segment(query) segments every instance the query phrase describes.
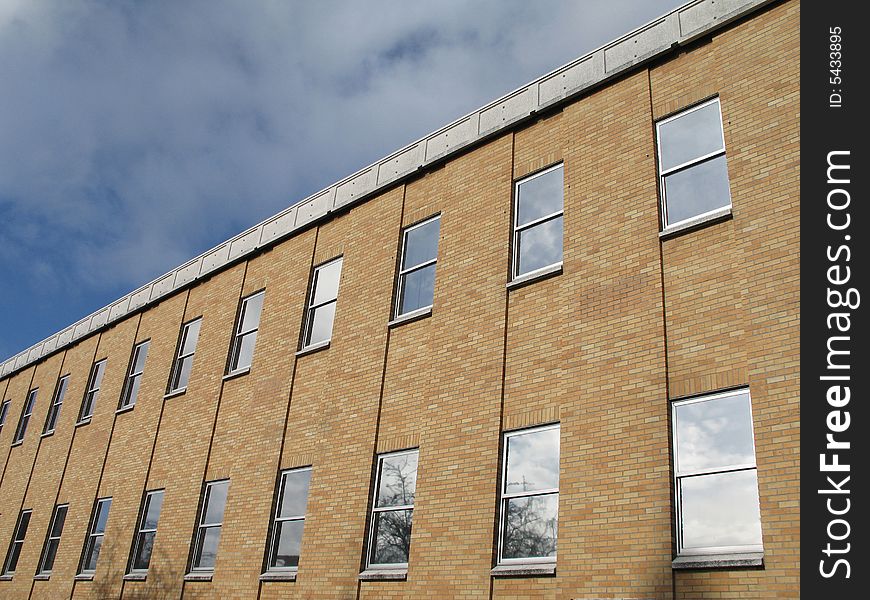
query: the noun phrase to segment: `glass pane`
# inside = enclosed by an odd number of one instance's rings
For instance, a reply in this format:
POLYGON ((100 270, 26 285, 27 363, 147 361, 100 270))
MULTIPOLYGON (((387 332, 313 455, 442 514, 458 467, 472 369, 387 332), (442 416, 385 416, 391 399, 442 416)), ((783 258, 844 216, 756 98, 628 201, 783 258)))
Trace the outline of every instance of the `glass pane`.
POLYGON ((4 401, 0 407, 0 426, 4 425, 5 423, 8 412, 10 401, 4 401))
POLYGON ((751 470, 684 478, 680 480, 681 524, 683 547, 687 549, 727 546, 758 545, 762 544, 757 478, 755 469, 751 470))
POLYGON ((184 337, 180 354, 184 356, 195 352, 196 347, 201 324, 201 320, 196 320, 186 326, 184 337))
POLYGON ((283 483, 282 496, 278 513, 278 517, 301 517, 305 515, 307 506, 311 470, 305 470, 286 473, 283 477, 283 483))
POLYGON ((388 511, 374 513, 373 534, 373 545, 370 564, 384 564, 407 563, 409 554, 413 509, 405 509, 404 510, 388 511))
POLYGON ((136 348, 136 353, 131 373, 139 373, 143 372, 150 342, 145 342, 136 348))
POLYGON ((563 219, 561 216, 536 225, 519 233, 517 241, 517 276, 561 262, 563 257, 563 219))
POLYGON ((106 524, 108 517, 111 504, 111 499, 101 501, 98 505, 97 513, 92 533, 96 533, 100 534, 105 532, 106 524))
POLYGON ((63 402, 68 384, 69 380, 69 376, 65 376, 59 381, 58 388, 54 401, 55 404, 60 404, 63 402))
POLYGON ((563 168, 559 168, 517 184, 517 227, 535 220, 563 210, 563 168))
POLYGON ((196 556, 194 563, 194 568, 214 568, 221 531, 221 526, 213 527, 201 528, 199 532, 199 537, 196 556))
POLYGON ((264 299, 264 293, 260 293, 249 298, 244 302, 242 311, 243 311, 239 332, 244 333, 258 328, 262 306, 264 299))
POLYGON ((180 359, 180 360, 177 366, 177 371, 175 380, 171 389, 176 390, 184 388, 187 386, 193 362, 193 355, 180 359))
POLYGON ((336 307, 336 303, 332 302, 315 309, 310 313, 311 317, 309 325, 309 333, 307 337, 306 345, 311 345, 330 340, 331 338, 336 307))
POLYGON ((38 390, 34 389, 29 393, 27 402, 26 407, 24 413, 28 415, 32 414, 35 402, 37 396, 38 390))
POLYGON ((507 467, 505 489, 507 493, 523 492, 559 488, 560 433, 558 428, 552 428, 507 437, 507 467))
POLYGON ((726 159, 723 155, 664 177, 664 191, 667 207, 667 223, 671 224, 723 207, 729 206, 731 201, 726 159))
POLYGON ((316 305, 337 298, 340 277, 343 260, 339 259, 321 267, 315 271, 314 290, 311 305, 316 305))
POLYGON ((18 542, 12 544, 10 551, 9 558, 7 562, 6 573, 11 573, 17 569, 17 565, 23 544, 24 543, 18 542))
POLYGON ((22 541, 25 539, 29 526, 29 522, 31 518, 32 512, 25 512, 27 513, 22 513, 16 533, 15 538, 16 541, 22 541))
POLYGON ((276 568, 297 567, 299 560, 301 543, 304 525, 304 520, 276 522, 273 543, 272 555, 270 567, 276 568))
POLYGON ((546 494, 548 495, 517 498, 505 500, 506 508, 503 537, 502 558, 506 559, 544 557, 555 557, 557 547, 558 494, 546 494))
POLYGON ((413 505, 415 495, 418 459, 418 452, 384 457, 380 462, 380 473, 378 491, 376 502, 376 507, 413 505))
POLYGON ((676 424, 676 450, 677 472, 682 473, 755 463, 749 393, 744 393, 706 401, 674 405, 676 424))
POLYGON ((257 332, 255 331, 244 335, 238 339, 238 348, 235 362, 232 366, 232 370, 237 370, 247 368, 251 366, 257 336, 257 332))
POLYGON ((46 422, 44 432, 49 432, 54 430, 61 405, 57 404, 52 404, 49 410, 48 416, 46 422))
POLYGON ((98 362, 95 368, 92 384, 90 387, 91 390, 97 390, 100 388, 102 379, 104 374, 106 365, 106 360, 98 362))
POLYGON ((50 534, 50 537, 54 537, 56 538, 61 536, 64 526, 67 513, 68 507, 64 506, 65 507, 60 507, 56 510, 55 517, 50 534))
POLYGON ((42 572, 50 571, 52 570, 59 543, 59 539, 50 539, 47 543, 44 558, 41 569, 42 572))
POLYGON ((719 104, 714 102, 702 108, 693 111, 661 125, 659 129, 659 140, 661 156, 661 170, 667 170, 713 152, 723 149, 723 142, 719 104))
POLYGON ((141 375, 138 375, 131 378, 128 382, 128 386, 126 395, 122 404, 122 407, 135 404, 141 382, 141 375))
POLYGON ((89 539, 89 543, 82 569, 84 571, 95 571, 97 562, 103 541, 103 535, 88 538, 89 539))
POLYGON ((140 534, 132 567, 135 570, 147 570, 149 566, 155 538, 157 532, 148 532, 140 534))
POLYGON ((144 529, 156 529, 158 525, 159 517, 161 511, 164 494, 161 492, 156 492, 149 495, 148 498, 143 521, 141 528, 144 529))
POLYGON ((435 271, 436 265, 433 264, 402 276, 402 280, 401 297, 399 301, 399 315, 411 312, 417 309, 432 305, 434 296, 435 271))
POLYGON ((206 506, 202 523, 205 524, 218 524, 222 523, 227 494, 229 485, 229 481, 223 481, 208 486, 207 494, 205 502, 206 506))
POLYGON ((402 269, 407 269, 436 258, 437 256, 440 227, 440 217, 407 231, 405 239, 405 253, 403 258, 402 269))
POLYGON ((93 411, 94 404, 99 392, 95 391, 93 392, 89 392, 87 395, 83 406, 81 418, 83 419, 91 416, 93 411))

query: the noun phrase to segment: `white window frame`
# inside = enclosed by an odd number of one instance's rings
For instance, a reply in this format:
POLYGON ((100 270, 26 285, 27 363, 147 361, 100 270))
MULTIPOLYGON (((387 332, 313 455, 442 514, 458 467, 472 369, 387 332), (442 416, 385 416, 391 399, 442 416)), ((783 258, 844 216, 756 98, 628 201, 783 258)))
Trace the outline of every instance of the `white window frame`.
POLYGON ((150 345, 150 339, 141 342, 135 345, 132 352, 128 373, 119 403, 118 410, 126 409, 135 406, 139 391, 138 387, 134 396, 133 394, 134 383, 140 379, 140 387, 142 377, 147 359, 147 355, 150 345), (136 366, 140 353, 144 351, 146 353, 142 361, 141 370, 136 371, 136 366))
POLYGON ((685 549, 683 546, 680 484, 682 479, 698 476, 731 473, 742 471, 757 471, 757 462, 745 463, 687 471, 679 471, 677 452, 679 447, 677 441, 678 432, 676 406, 712 401, 732 396, 745 395, 749 396, 749 414, 752 430, 751 434, 753 455, 755 458, 755 451, 754 420, 752 416, 752 403, 749 388, 743 388, 706 394, 674 400, 671 404, 671 422, 673 434, 674 480, 675 525, 677 541, 677 556, 692 556, 718 554, 763 552, 763 545, 716 546, 685 549))
MULTIPOLYGON (((178 385, 180 376, 183 371, 183 366, 188 359, 191 363, 191 373, 192 371, 192 363, 198 344, 198 339, 201 328, 202 321, 202 317, 198 317, 182 325, 182 328, 170 377, 167 393, 172 394, 186 390, 187 386, 187 382, 183 385, 178 385), (196 332, 196 338, 193 343, 193 349, 184 354, 184 348, 190 333, 190 328, 195 324, 199 325, 196 332)), ((191 375, 189 371, 188 377, 191 375)))
POLYGON ((730 211, 732 207, 732 201, 729 192, 729 202, 727 206, 719 207, 691 217, 672 223, 668 223, 665 178, 677 172, 689 169, 695 166, 726 154, 724 134, 724 127, 721 110, 721 104, 718 96, 707 101, 691 107, 671 116, 656 122, 656 140, 659 175, 659 185, 661 200, 661 226, 663 231, 680 227, 682 225, 695 222, 702 222, 708 218, 712 218, 725 210, 730 211), (719 110, 719 130, 721 138, 721 149, 705 154, 665 170, 662 169, 662 146, 661 127, 666 124, 706 107, 712 104, 716 104, 719 110))
POLYGON ((89 377, 87 390, 83 399, 78 421, 80 423, 90 420, 93 414, 98 396, 100 391, 102 380, 105 374, 107 359, 104 358, 93 363, 89 377))
POLYGON ((337 299, 340 288, 341 277, 343 272, 343 256, 338 256, 316 266, 312 271, 310 281, 311 281, 309 295, 306 305, 305 318, 303 324, 302 346, 300 351, 329 345, 334 331, 335 317, 334 315, 330 334, 329 339, 311 343, 311 337, 310 326, 313 326, 313 319, 317 310, 330 304, 336 304, 336 310, 334 314, 337 315, 337 299), (337 262, 341 263, 339 270, 339 285, 336 286, 336 292, 335 296, 315 304, 316 291, 319 281, 318 272, 323 269, 336 263, 337 262))
POLYGON ((59 545, 64 529, 69 506, 68 504, 61 504, 55 506, 46 536, 46 538, 41 555, 37 572, 38 575, 50 575, 53 569, 53 565, 56 560, 59 545), (52 535, 56 523, 58 518, 58 514, 62 509, 64 512, 64 521, 60 528, 60 532, 56 536, 52 535), (46 569, 46 564, 51 543, 55 543, 55 553, 50 566, 46 569))
POLYGON ((276 567, 272 565, 274 560, 275 542, 279 522, 305 521, 307 514, 280 517, 279 515, 283 498, 285 491, 285 477, 295 473, 308 472, 312 472, 312 466, 307 467, 288 469, 281 471, 278 483, 278 487, 269 540, 268 553, 268 561, 266 567, 266 572, 273 573, 293 573, 299 571, 297 566, 276 567))
MULTIPOLYGON (((519 239, 521 233, 560 217, 564 217, 564 161, 515 181, 514 186, 512 242, 511 281, 531 279, 540 274, 548 272, 561 266, 564 260, 564 237, 563 238, 562 259, 556 262, 522 274, 518 274, 519 262, 519 239), (556 170, 562 170, 563 178, 563 198, 562 209, 521 225, 518 224, 519 216, 520 186, 530 181, 556 170)), ((563 236, 564 236, 564 219, 563 221, 563 236)))
MULTIPOLYGON (((371 561, 374 550, 374 542, 376 518, 377 513, 411 510, 412 520, 415 504, 383 507, 377 507, 377 500, 382 474, 382 467, 384 459, 405 455, 417 454, 419 470, 419 447, 399 451, 379 453, 377 457, 374 485, 372 495, 371 512, 369 518, 369 528, 365 562, 366 570, 376 571, 381 570, 402 570, 408 568, 408 562, 398 563, 372 563, 371 561)), ((416 501, 416 483, 415 485, 415 503, 416 501)))
POLYGON ((3 576, 12 576, 17 570, 19 559, 20 561, 21 550, 26 539, 26 535, 29 529, 29 525, 32 518, 32 509, 22 509, 19 513, 14 532, 7 553, 2 572, 3 576), (17 545, 18 552, 15 558, 15 563, 14 567, 10 569, 10 564, 17 545), (25 515, 27 515, 27 521, 24 527, 24 532, 21 531, 25 515))
POLYGON ((8 416, 9 408, 11 404, 11 400, 7 399, 0 404, 0 431, 2 431, 3 426, 4 426, 8 416))
MULTIPOLYGON (((108 526, 108 522, 112 501, 112 497, 103 497, 96 500, 93 509, 80 563, 79 574, 94 574, 96 569, 96 563, 94 569, 89 569, 85 567, 90 561, 90 557, 96 547, 96 539, 105 537, 105 531, 108 526), (99 524, 99 517, 105 504, 106 508, 106 522, 103 531, 96 531, 99 524)), ((98 561, 102 548, 101 544, 100 551, 97 552, 96 561, 98 561)))
POLYGON ((59 378, 57 383, 50 407, 47 415, 43 430, 43 435, 47 435, 54 432, 60 415, 60 411, 63 403, 65 394, 68 386, 70 375, 68 374, 59 378))
MULTIPOLYGON (((560 487, 549 488, 527 492, 506 492, 508 460, 508 440, 512 437, 554 429, 558 431, 561 437, 561 423, 553 423, 547 425, 531 427, 503 432, 503 454, 501 470, 501 480, 499 488, 499 520, 497 558, 497 565, 514 565, 552 563, 556 563, 557 556, 543 557, 503 558, 503 551, 506 509, 509 500, 517 498, 551 495, 560 496, 560 487)), ((561 442, 560 444, 559 465, 561 482, 561 442)))
POLYGON ((252 351, 250 364, 240 366, 238 363, 243 339, 251 335, 257 336, 262 316, 262 309, 264 301, 265 289, 246 296, 240 300, 239 311, 237 317, 237 321, 234 328, 234 334, 229 357, 227 375, 232 375, 248 371, 252 367, 254 354, 256 346, 256 337, 252 351), (248 305, 250 301, 259 296, 263 296, 263 302, 260 306, 260 311, 257 317, 256 326, 243 331, 244 321, 248 305))
POLYGON ((128 573, 135 574, 140 574, 147 573, 150 566, 151 554, 149 554, 149 566, 143 569, 139 568, 135 568, 135 561, 140 547, 146 534, 153 533, 156 540, 156 535, 158 528, 160 514, 162 514, 162 503, 161 506, 161 511, 158 515, 158 522, 154 528, 145 528, 145 519, 152 500, 158 493, 161 497, 161 504, 165 496, 165 489, 150 490, 146 492, 142 502, 135 536, 130 558, 129 563, 128 573))
POLYGON ((401 312, 402 297, 406 277, 412 273, 438 263, 438 246, 440 246, 440 233, 439 236, 439 242, 436 248, 436 254, 434 258, 424 262, 403 268, 403 266, 408 245, 409 233, 416 229, 431 223, 434 221, 439 221, 439 233, 440 231, 440 222, 441 215, 440 213, 403 229, 402 234, 402 248, 398 265, 394 315, 394 319, 411 316, 431 311, 433 304, 417 308, 411 311, 401 312))
POLYGON ((223 519, 226 509, 226 503, 229 497, 229 479, 221 479, 207 482, 203 488, 202 501, 197 521, 197 525, 194 534, 193 552, 191 556, 191 562, 190 573, 212 573, 215 567, 211 566, 207 567, 197 566, 196 559, 200 549, 200 532, 204 529, 208 529, 215 528, 220 529, 222 534, 223 519), (208 502, 211 498, 210 489, 216 485, 227 483, 227 493, 224 501, 225 503, 222 512, 222 521, 215 523, 205 523, 204 520, 207 516, 208 510, 208 502))
POLYGON ((29 390, 22 413, 19 420, 13 440, 13 445, 22 443, 25 437, 28 426, 34 410, 39 388, 29 390))

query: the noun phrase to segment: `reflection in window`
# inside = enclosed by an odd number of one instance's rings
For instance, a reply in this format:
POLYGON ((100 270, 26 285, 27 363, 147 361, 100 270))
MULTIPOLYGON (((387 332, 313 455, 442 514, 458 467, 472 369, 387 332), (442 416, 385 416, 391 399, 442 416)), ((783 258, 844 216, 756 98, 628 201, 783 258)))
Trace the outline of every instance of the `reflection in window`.
POLYGON ((69 375, 59 378, 43 430, 43 434, 47 434, 53 432, 56 426, 57 421, 59 417, 61 408, 69 381, 69 375))
POLYGON ((144 341, 134 347, 131 359, 129 372, 121 398, 119 409, 135 405, 141 382, 150 341, 144 341))
POLYGON ((55 507, 37 572, 39 574, 50 574, 53 568, 53 566, 62 534, 68 509, 68 505, 60 505, 55 507))
POLYGON ((15 435, 13 439, 13 444, 22 442, 25 436, 28 425, 33 412, 38 390, 38 388, 31 390, 28 394, 27 399, 17 427, 15 435))
POLYGON ((513 257, 513 266, 512 270, 514 278, 535 272, 561 263, 563 258, 563 165, 559 164, 515 183, 515 191, 513 257))
POLYGON ((32 512, 31 510, 21 510, 13 537, 9 549, 3 570, 3 575, 12 575, 16 571, 18 562, 24 541, 25 540, 32 512))
POLYGON ((86 539, 80 573, 90 574, 95 572, 98 559, 103 543, 107 521, 112 500, 111 498, 103 498, 97 500, 92 516, 87 538, 86 539))
POLYGON ((210 571, 214 570, 229 485, 229 480, 206 483, 199 522, 196 533, 195 546, 191 571, 210 571))
POLYGON ((719 100, 715 99, 657 123, 660 182, 662 200, 663 228, 731 205, 722 123, 719 100))
POLYGON ((79 418, 79 422, 85 421, 91 417, 93 413, 96 401, 100 392, 101 382, 104 374, 107 360, 104 359, 97 362, 93 365, 89 379, 88 386, 82 405, 79 418))
POLYGON ((410 548, 412 519, 417 478, 418 450, 412 450, 379 455, 377 466, 377 478, 375 487, 367 562, 367 568, 401 568, 407 566, 410 548))
POLYGON ((673 402, 673 419, 678 551, 685 555, 710 553, 762 551, 761 527, 750 396, 746 389, 673 402))
POLYGON ((272 571, 293 570, 298 566, 305 517, 308 499, 308 493, 311 474, 311 468, 284 471, 281 476, 270 547, 268 569, 272 571))
POLYGON ((230 354, 228 375, 251 368, 265 291, 261 291, 241 300, 238 318, 230 354))
POLYGON ((188 323, 183 326, 174 363, 168 391, 170 393, 186 389, 192 367, 202 320, 203 319, 199 318, 188 323))
POLYGON ((142 572, 147 571, 149 566, 157 531, 158 523, 164 496, 164 490, 147 491, 140 516, 139 525, 134 543, 130 568, 130 572, 142 572))
POLYGON ((440 215, 405 229, 403 236, 402 252, 397 283, 396 317, 431 307, 433 302, 435 277, 440 227, 440 215))
POLYGON ((11 401, 6 399, 0 406, 0 432, 6 421, 8 414, 9 408, 11 401))
POLYGON ((328 342, 331 338, 343 259, 339 258, 315 268, 312 277, 310 296, 306 313, 302 348, 328 342))
POLYGON ((557 543, 559 484, 560 432, 559 424, 505 433, 505 458, 502 478, 499 547, 499 560, 500 564, 548 562, 555 562, 557 543))

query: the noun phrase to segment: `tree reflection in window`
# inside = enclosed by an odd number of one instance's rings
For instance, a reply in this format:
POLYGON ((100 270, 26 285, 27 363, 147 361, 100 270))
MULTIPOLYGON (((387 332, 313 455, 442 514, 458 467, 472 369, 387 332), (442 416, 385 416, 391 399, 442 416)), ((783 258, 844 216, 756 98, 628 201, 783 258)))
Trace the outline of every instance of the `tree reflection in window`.
POLYGON ((413 450, 383 455, 378 458, 376 490, 373 508, 368 566, 376 568, 407 566, 410 547, 412 519, 416 487, 418 451, 413 450))

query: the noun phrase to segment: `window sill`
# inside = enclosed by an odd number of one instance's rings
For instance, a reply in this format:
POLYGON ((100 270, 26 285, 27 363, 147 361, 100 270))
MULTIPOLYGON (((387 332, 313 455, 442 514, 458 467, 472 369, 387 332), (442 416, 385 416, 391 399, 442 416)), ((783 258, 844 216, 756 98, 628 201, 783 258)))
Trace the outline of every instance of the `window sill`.
POLYGON ((174 391, 169 392, 163 396, 163 399, 166 400, 182 395, 186 393, 187 389, 186 387, 176 390, 172 390, 174 391))
POLYGON ((128 573, 123 576, 123 581, 146 581, 147 577, 147 573, 128 573))
POLYGON ((556 563, 522 563, 518 564, 499 565, 490 570, 490 574, 495 577, 515 577, 538 576, 554 576, 556 572, 556 563))
POLYGON ((299 357, 314 353, 319 351, 324 350, 330 347, 331 340, 327 340, 303 348, 295 353, 295 357, 299 357))
POLYGON ((75 582, 76 581, 93 581, 94 577, 94 573, 80 573, 74 577, 75 582))
POLYGON ((0 581, 12 581, 13 579, 13 575, 11 574, 3 574, 5 575, 0 575, 0 581))
POLYGON ((732 206, 729 205, 679 222, 675 224, 665 227, 659 234, 659 239, 667 239, 682 233, 697 229, 704 226, 722 221, 732 217, 732 206))
POLYGON ((281 572, 279 571, 267 572, 260 575, 259 580, 264 582, 275 581, 286 581, 295 582, 297 577, 297 571, 293 570, 291 571, 281 572))
POLYGON ((402 568, 398 569, 369 569, 360 573, 358 577, 360 581, 403 581, 407 579, 407 568, 402 568))
POLYGON ((116 416, 117 415, 125 413, 132 411, 135 407, 135 403, 117 409, 115 412, 116 416))
POLYGON ((11 444, 11 448, 14 448, 22 445, 24 440, 22 438, 22 440, 14 442, 11 444))
POLYGON ((46 581, 50 579, 51 574, 49 573, 42 573, 34 575, 33 579, 36 581, 46 581))
POLYGON ((213 572, 192 572, 194 573, 189 573, 184 576, 184 581, 203 581, 208 582, 212 581, 213 577, 213 572))
POLYGON ((41 434, 40 438, 46 438, 52 436, 55 432, 55 430, 52 430, 41 434))
POLYGON ((403 314, 388 322, 388 328, 390 328, 422 319, 431 316, 432 312, 432 305, 403 314))
POLYGON ((222 381, 227 381, 246 375, 250 373, 251 367, 246 367, 246 368, 231 372, 223 376, 222 381))
POLYGON ((515 289, 537 281, 562 274, 563 270, 563 263, 561 262, 549 266, 523 275, 515 278, 511 281, 507 283, 506 288, 509 290, 515 289))
POLYGON ((91 417, 87 417, 87 418, 80 420, 76 422, 75 427, 78 427, 86 425, 91 423, 91 417))
POLYGON ((702 569, 742 568, 749 567, 763 567, 763 552, 752 552, 754 553, 700 555, 682 556, 678 557, 672 561, 672 569, 677 570, 702 569))

